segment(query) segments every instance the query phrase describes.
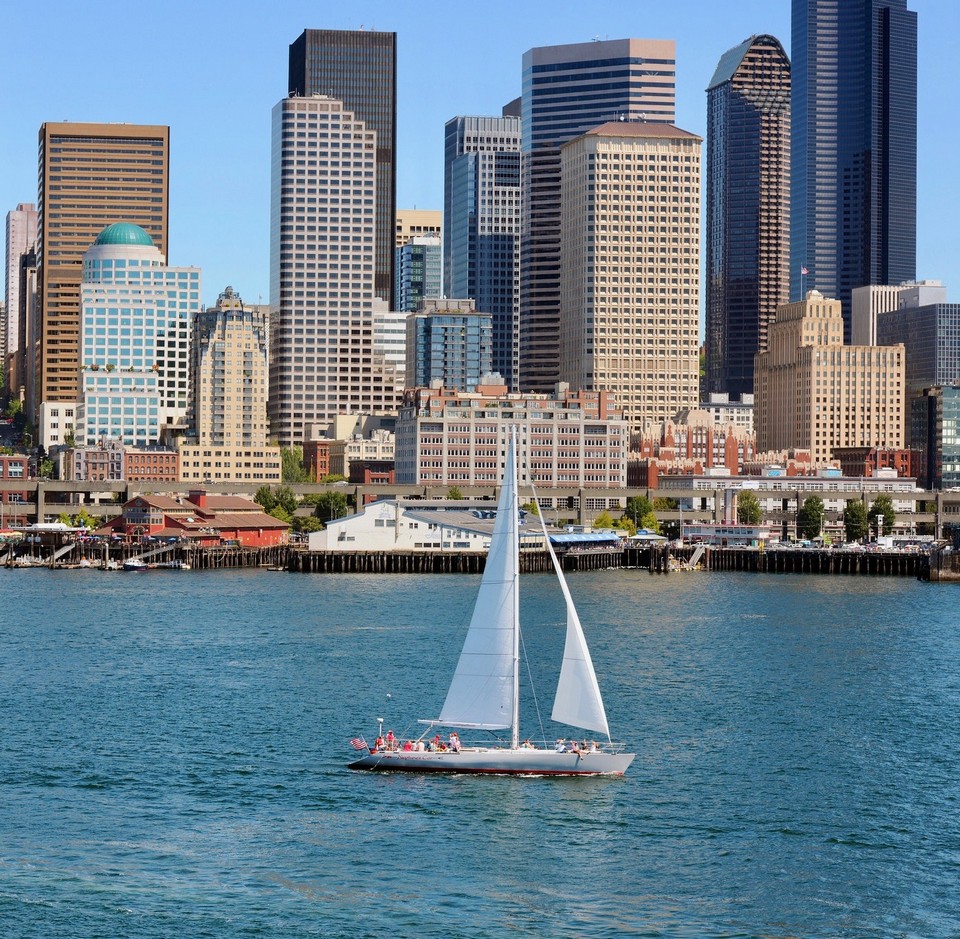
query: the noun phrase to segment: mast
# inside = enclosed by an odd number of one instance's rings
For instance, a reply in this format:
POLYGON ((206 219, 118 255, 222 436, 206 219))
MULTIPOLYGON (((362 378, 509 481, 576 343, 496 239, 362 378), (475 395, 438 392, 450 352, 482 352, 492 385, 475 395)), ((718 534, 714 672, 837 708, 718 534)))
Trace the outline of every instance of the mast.
POLYGON ((513 491, 510 510, 513 514, 511 529, 514 535, 511 546, 512 557, 513 597, 513 622, 514 626, 513 645, 513 712, 511 730, 511 742, 514 749, 519 748, 519 693, 520 647, 519 592, 519 519, 518 474, 516 446, 516 425, 511 425, 507 473, 512 472, 513 484, 513 491))

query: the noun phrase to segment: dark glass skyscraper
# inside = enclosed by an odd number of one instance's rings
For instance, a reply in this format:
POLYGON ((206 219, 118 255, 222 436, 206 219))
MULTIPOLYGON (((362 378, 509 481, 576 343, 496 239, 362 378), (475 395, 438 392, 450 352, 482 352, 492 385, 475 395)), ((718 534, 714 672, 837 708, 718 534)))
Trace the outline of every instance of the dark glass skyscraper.
POLYGON ((377 135, 376 167, 375 295, 393 304, 394 276, 394 237, 396 206, 396 34, 390 32, 308 29, 290 46, 288 90, 291 95, 305 96, 320 94, 336 98, 377 135))
POLYGON ((738 395, 753 393, 754 354, 766 348, 767 326, 775 318, 777 306, 789 301, 790 63, 779 41, 770 35, 754 36, 724 54, 707 89, 707 158, 706 179, 707 391, 738 395))
POLYGON ((815 288, 842 301, 847 342, 850 337, 850 298, 852 288, 874 284, 896 284, 916 278, 917 19, 904 0, 792 0, 792 56, 791 297, 801 299, 801 289, 815 288))

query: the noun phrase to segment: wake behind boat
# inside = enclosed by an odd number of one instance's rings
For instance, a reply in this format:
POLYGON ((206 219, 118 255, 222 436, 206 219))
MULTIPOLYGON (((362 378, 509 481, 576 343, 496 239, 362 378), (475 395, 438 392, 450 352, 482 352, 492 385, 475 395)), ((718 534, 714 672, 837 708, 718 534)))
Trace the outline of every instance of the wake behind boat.
POLYGON ((356 770, 490 774, 595 776, 623 774, 636 756, 611 741, 604 706, 580 621, 558 560, 549 539, 543 517, 538 513, 547 548, 566 603, 567 619, 565 648, 552 716, 553 721, 604 735, 604 745, 558 741, 556 748, 536 747, 520 742, 519 711, 520 626, 519 617, 519 505, 517 485, 516 432, 512 431, 491 544, 475 607, 455 673, 439 718, 422 721, 428 728, 418 741, 399 746, 398 742, 382 736, 382 727, 373 746, 361 736, 350 741, 356 750, 365 753, 347 765, 356 770), (510 729, 510 742, 493 746, 461 745, 456 732, 444 743, 437 733, 427 744, 423 741, 439 726, 490 732, 510 729))

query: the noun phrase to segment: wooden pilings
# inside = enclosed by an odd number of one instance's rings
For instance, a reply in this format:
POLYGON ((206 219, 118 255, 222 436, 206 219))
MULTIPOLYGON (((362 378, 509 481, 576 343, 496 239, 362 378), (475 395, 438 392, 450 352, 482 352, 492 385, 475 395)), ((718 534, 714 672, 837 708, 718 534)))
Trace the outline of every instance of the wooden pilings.
POLYGON ((787 573, 917 577, 926 558, 918 553, 904 553, 891 551, 865 552, 805 549, 785 550, 765 550, 734 548, 708 548, 704 557, 705 568, 714 571, 743 571, 765 573, 787 573))

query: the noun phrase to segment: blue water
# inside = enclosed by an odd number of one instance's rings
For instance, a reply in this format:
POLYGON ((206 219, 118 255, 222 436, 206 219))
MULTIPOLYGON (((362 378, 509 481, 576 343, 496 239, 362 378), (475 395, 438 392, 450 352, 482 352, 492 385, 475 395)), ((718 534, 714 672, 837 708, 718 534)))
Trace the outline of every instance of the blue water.
MULTIPOLYGON (((350 736, 374 733, 379 715, 401 736, 440 709, 478 582, 472 577, 330 577, 261 572, 111 574, 87 571, 0 571, 0 934, 21 937, 551 936, 764 937, 951 937, 960 935, 960 621, 957 587, 888 579, 612 572, 572 576, 615 736, 629 741, 639 753, 626 778, 588 780, 393 776, 347 772, 350 736)), ((527 649, 532 661, 554 653, 535 673, 541 712, 549 713, 562 614, 551 577, 526 579, 527 649)), ((523 733, 539 734, 529 693, 523 733)))

